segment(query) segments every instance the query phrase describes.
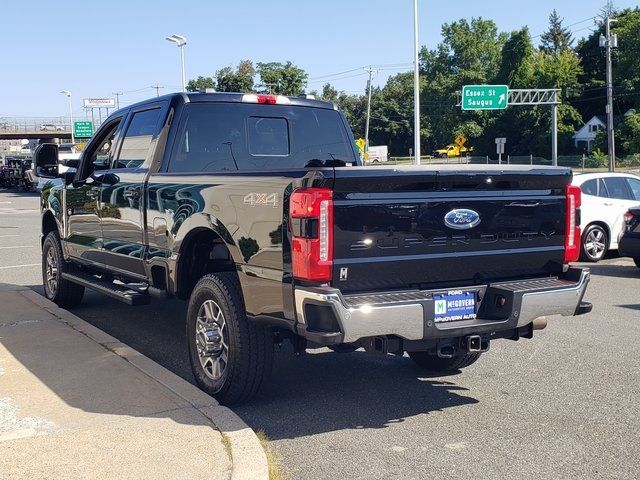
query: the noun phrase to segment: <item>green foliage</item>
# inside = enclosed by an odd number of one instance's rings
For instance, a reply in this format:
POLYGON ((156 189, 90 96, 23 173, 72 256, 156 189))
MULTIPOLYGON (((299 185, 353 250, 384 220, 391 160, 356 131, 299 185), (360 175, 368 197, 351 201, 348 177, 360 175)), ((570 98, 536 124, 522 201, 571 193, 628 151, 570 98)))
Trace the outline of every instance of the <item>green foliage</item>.
POLYGON ((513 32, 503 46, 501 53, 500 69, 496 78, 496 83, 505 84, 510 86, 510 88, 530 88, 533 82, 534 70, 534 57, 535 53, 528 28, 523 28, 522 30, 513 32))
POLYGON ((283 95, 296 96, 303 93, 307 83, 308 75, 304 70, 294 65, 289 61, 284 64, 279 62, 257 63, 257 72, 260 78, 261 86, 263 92, 283 95))
POLYGON ((568 51, 570 50, 573 42, 573 39, 570 31, 563 26, 563 19, 560 18, 555 8, 549 16, 549 30, 541 36, 541 41, 540 50, 545 53, 552 54, 556 54, 568 51))
POLYGON ((630 114, 625 117, 623 122, 620 125, 617 137, 617 143, 621 148, 615 152, 623 155, 636 153, 640 153, 640 114, 630 114))
POLYGON ((192 92, 197 92, 204 89, 209 88, 214 88, 215 86, 213 78, 211 77, 198 76, 197 79, 193 79, 188 82, 186 87, 187 91, 192 92))
POLYGON ((604 168, 608 167, 609 163, 607 154, 602 151, 601 149, 596 149, 591 153, 590 157, 585 160, 585 168, 604 168))
POLYGON ((236 70, 229 66, 221 69, 216 72, 217 91, 222 92, 232 92, 249 93, 254 91, 254 83, 255 69, 252 62, 248 60, 241 60, 236 70))

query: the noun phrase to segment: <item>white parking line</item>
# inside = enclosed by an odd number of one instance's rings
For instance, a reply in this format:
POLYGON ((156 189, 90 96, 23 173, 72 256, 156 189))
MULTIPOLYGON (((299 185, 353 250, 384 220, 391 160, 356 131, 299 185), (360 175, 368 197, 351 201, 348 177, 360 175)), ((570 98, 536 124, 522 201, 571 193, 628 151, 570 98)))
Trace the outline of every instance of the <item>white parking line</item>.
POLYGON ((20 235, 15 234, 13 235, 0 235, 0 238, 17 237, 20 235))
POLYGON ((0 247, 0 249, 10 249, 27 248, 36 248, 36 246, 3 246, 5 247, 0 247))
POLYGON ((38 263, 36 264, 26 264, 20 265, 4 266, 0 267, 0 270, 4 269, 19 268, 30 267, 39 266, 42 264, 38 263))

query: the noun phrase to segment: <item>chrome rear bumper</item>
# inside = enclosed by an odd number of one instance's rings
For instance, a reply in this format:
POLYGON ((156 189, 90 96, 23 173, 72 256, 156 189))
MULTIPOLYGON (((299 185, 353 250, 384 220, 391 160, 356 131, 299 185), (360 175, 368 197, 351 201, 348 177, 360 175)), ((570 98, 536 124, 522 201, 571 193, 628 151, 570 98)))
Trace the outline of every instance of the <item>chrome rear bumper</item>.
POLYGON ((571 316, 591 310, 580 306, 591 274, 588 269, 572 268, 561 278, 547 278, 490 284, 482 287, 466 287, 477 290, 482 298, 478 306, 478 319, 439 324, 434 321, 433 294, 448 290, 390 292, 380 294, 344 296, 339 290, 331 287, 295 288, 295 305, 299 333, 315 341, 326 339, 322 344, 351 343, 366 337, 394 335, 407 340, 420 340, 430 338, 443 338, 525 327, 539 317, 555 315, 571 316), (318 328, 316 316, 325 318, 322 328, 318 328), (498 297, 505 299, 504 307, 495 306, 498 297))

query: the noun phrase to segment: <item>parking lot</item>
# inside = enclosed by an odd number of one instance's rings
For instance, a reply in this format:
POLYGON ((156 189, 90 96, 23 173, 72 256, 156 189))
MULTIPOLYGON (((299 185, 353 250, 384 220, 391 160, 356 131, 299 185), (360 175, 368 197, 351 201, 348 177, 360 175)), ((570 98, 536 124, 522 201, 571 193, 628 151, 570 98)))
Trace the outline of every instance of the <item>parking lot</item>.
MULTIPOLYGON (((640 341, 640 271, 630 260, 612 257, 592 267, 594 275, 585 298, 595 306, 590 314, 577 318, 552 318, 547 329, 537 332, 533 340, 495 342, 478 363, 452 376, 427 376, 407 358, 371 356, 362 352, 335 355, 324 348, 296 358, 287 346, 278 352, 271 382, 264 394, 234 410, 255 430, 263 430, 275 447, 289 478, 469 478, 635 478, 640 470, 640 421, 637 404, 640 393, 640 357, 637 352, 640 341)), ((74 313, 188 380, 193 382, 186 352, 183 323, 186 303, 174 300, 133 308, 90 292, 74 313)), ((38 196, 5 192, 0 192, 0 283, 27 285, 41 293, 38 196)))

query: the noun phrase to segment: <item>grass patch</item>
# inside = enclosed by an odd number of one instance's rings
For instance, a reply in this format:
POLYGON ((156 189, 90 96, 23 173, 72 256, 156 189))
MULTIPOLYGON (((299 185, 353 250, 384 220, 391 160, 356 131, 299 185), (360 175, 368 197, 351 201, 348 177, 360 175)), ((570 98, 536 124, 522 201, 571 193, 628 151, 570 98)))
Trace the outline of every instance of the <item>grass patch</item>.
POLYGON ((228 437, 224 434, 221 431, 222 443, 224 448, 231 462, 233 460, 230 441, 228 437))
POLYGON ((269 480, 283 480, 287 477, 275 448, 269 441, 267 436, 263 430, 258 430, 256 434, 266 454, 269 468, 269 480))

